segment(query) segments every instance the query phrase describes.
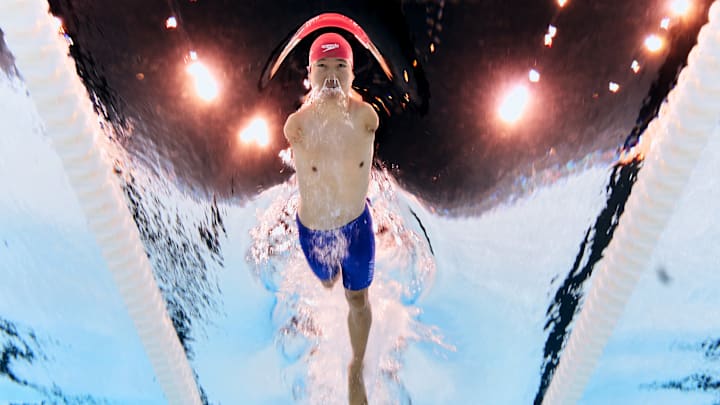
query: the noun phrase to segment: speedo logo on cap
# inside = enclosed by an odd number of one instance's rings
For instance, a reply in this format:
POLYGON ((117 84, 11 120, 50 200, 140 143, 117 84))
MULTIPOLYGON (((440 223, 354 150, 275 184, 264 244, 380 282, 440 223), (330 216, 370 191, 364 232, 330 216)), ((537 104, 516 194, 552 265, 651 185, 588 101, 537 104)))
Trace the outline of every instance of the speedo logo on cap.
POLYGON ((339 48, 341 46, 337 43, 330 43, 326 44, 322 44, 321 47, 323 53, 326 52, 339 48))

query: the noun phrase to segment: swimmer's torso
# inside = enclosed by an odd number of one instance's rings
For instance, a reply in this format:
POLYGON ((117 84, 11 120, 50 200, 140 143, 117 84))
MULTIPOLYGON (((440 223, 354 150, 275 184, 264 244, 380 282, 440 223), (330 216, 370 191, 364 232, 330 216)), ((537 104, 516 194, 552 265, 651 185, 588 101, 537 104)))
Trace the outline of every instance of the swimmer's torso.
POLYGON ((356 218, 363 212, 368 189, 373 155, 374 133, 377 118, 369 105, 351 98, 348 107, 348 112, 344 114, 336 111, 322 111, 312 104, 305 106, 294 114, 299 135, 288 137, 292 146, 300 194, 299 217, 304 226, 314 229, 333 229, 344 225, 356 218))

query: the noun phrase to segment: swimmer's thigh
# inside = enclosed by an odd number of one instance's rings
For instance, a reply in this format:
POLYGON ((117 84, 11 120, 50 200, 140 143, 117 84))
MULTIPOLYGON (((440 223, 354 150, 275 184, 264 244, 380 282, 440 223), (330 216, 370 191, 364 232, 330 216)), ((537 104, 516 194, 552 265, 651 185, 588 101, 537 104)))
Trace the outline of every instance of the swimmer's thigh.
POLYGON ((347 236, 350 240, 348 248, 348 254, 342 262, 343 278, 343 284, 346 289, 355 291, 365 289, 371 284, 374 274, 375 242, 371 218, 369 213, 358 220, 356 224, 347 236))
POLYGON ((322 257, 318 257, 314 252, 323 251, 322 246, 318 246, 333 242, 329 238, 319 232, 315 232, 309 229, 303 227, 299 227, 299 239, 302 250, 309 266, 318 279, 324 283, 332 283, 338 273, 339 269, 337 263, 327 263, 322 257), (315 248, 320 247, 320 249, 315 248))

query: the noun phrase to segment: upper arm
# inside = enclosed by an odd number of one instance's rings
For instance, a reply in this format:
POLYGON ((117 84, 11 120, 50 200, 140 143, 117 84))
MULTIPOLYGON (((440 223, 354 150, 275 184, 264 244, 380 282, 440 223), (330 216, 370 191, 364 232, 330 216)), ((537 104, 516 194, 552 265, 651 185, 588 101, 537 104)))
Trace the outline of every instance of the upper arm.
POLYGON ((296 112, 289 115, 285 123, 284 128, 284 134, 289 143, 292 144, 300 140, 301 134, 300 122, 297 112, 296 112))
POLYGON ((363 114, 366 127, 368 131, 373 134, 378 129, 379 125, 379 118, 375 110, 371 105, 367 103, 363 103, 363 110, 364 114, 363 114))

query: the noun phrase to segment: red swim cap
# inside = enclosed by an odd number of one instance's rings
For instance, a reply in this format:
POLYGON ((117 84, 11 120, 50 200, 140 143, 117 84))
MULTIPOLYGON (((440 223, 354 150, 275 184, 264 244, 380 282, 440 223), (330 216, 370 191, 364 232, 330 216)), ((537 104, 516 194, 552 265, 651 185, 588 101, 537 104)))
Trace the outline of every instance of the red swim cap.
POLYGON ((315 40, 311 46, 309 56, 309 63, 311 64, 319 59, 328 57, 335 58, 340 58, 348 60, 352 66, 353 61, 353 57, 351 45, 340 35, 335 33, 326 33, 321 35, 315 40))

